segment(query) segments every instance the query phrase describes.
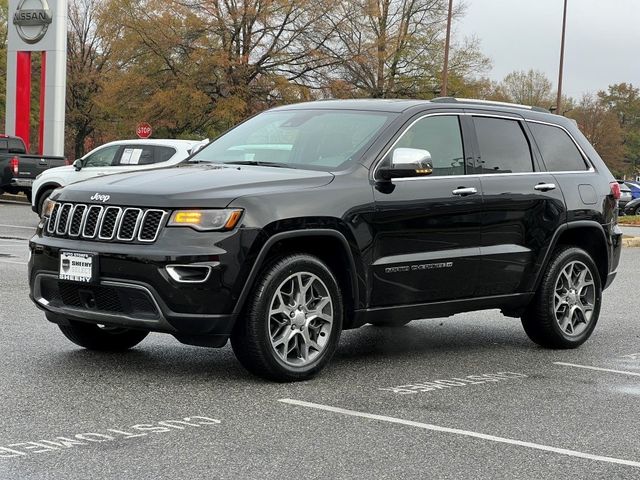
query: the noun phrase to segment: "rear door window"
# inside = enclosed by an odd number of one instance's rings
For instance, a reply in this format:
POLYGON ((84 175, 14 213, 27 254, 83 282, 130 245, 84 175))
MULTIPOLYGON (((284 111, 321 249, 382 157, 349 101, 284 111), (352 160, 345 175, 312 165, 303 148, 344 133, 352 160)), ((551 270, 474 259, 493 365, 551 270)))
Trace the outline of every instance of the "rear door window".
POLYGON ((533 161, 530 144, 525 134, 520 121, 507 119, 476 116, 473 120, 480 151, 480 159, 478 167, 478 173, 485 174, 495 174, 533 172, 533 161))
POLYGON ((529 122, 529 127, 542 156, 547 170, 555 172, 562 171, 583 171, 589 169, 582 155, 574 142, 564 130, 558 127, 537 123, 529 122))
POLYGON ((146 165, 155 163, 155 147, 151 145, 126 145, 123 150, 118 163, 119 166, 125 166, 146 165))

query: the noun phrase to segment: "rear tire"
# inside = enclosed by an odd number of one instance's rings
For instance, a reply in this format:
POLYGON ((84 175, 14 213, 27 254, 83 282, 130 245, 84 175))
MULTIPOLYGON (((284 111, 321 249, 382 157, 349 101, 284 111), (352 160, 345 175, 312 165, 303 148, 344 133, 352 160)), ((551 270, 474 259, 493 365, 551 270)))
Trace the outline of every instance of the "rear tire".
POLYGON ((562 247, 554 253, 544 274, 536 295, 522 317, 522 324, 526 333, 531 340, 539 345, 547 348, 566 349, 578 347, 590 337, 597 323, 601 305, 602 291, 600 275, 594 262, 587 252, 577 247, 562 247))
POLYGON ((264 378, 281 382, 306 380, 318 373, 331 359, 338 345, 343 319, 343 303, 340 288, 336 279, 325 263, 318 258, 307 254, 291 254, 276 260, 261 272, 249 299, 244 320, 240 320, 231 338, 232 349, 240 362, 251 373, 264 378))
POLYGON ((46 201, 51 195, 54 190, 55 189, 45 189, 40 195, 37 202, 37 209, 38 215, 42 216, 43 208, 46 201))
POLYGON ((65 336, 75 344, 90 350, 119 352, 127 350, 140 343, 150 333, 147 331, 130 329, 122 327, 99 327, 98 325, 73 321, 69 321, 69 325, 59 325, 60 329, 65 336))

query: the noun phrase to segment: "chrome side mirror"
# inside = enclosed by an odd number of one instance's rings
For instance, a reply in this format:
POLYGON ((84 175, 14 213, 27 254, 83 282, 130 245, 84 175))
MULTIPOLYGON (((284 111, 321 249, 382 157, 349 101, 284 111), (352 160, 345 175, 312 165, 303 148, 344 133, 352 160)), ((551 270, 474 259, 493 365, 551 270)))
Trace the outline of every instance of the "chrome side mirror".
POLYGON ((379 170, 381 177, 385 180, 390 180, 393 178, 405 178, 426 176, 432 174, 433 170, 431 159, 431 155, 428 150, 411 148, 395 148, 393 152, 390 166, 384 167, 379 170))
POLYGON ((83 166, 82 159, 76 159, 73 163, 72 165, 76 171, 80 171, 81 170, 83 166))

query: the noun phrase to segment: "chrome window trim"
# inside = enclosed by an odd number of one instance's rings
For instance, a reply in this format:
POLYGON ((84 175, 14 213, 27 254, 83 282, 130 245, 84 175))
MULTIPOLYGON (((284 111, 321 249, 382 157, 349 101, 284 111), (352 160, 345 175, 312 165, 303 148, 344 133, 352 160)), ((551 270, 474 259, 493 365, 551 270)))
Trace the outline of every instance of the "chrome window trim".
POLYGON ((91 209, 95 208, 99 209, 98 216, 96 220, 96 227, 91 235, 87 235, 85 232, 86 222, 85 218, 85 225, 83 225, 82 238, 92 239, 96 238, 100 228, 102 216, 104 211, 104 207, 100 205, 92 205, 88 207, 87 216, 87 220, 91 209))
POLYGON ((72 234, 70 228, 71 228, 71 224, 70 223, 69 228, 68 235, 71 237, 81 237, 83 230, 84 224, 88 210, 87 205, 85 204, 76 204, 73 209, 71 215, 71 221, 73 221, 73 218, 77 209, 81 207, 84 207, 84 211, 81 218, 79 230, 77 234, 72 234))
POLYGON ((55 231, 55 235, 62 236, 66 235, 68 231, 69 224, 71 220, 74 208, 73 204, 69 203, 63 203, 56 219, 55 231), (65 208, 68 207, 69 211, 64 227, 61 232, 60 227, 60 220, 65 208))
POLYGON ((109 206, 104 209, 100 223, 100 226, 98 230, 98 240, 112 240, 116 234, 119 227, 119 222, 121 218, 122 212, 122 208, 115 206, 109 206), (110 236, 102 236, 101 232, 104 220, 104 218, 109 210, 111 210, 116 208, 117 212, 116 218, 114 222, 114 227, 112 232, 110 236))
POLYGON ((137 232, 141 223, 143 216, 142 209, 137 207, 128 207, 123 210, 118 227, 116 235, 116 239, 120 241, 127 241, 127 242, 135 240, 137 232), (131 238, 127 238, 121 237, 120 232, 124 218, 128 211, 133 211, 137 210, 138 214, 136 218, 136 223, 135 223, 131 238))
POLYGON ((168 214, 165 210, 155 209, 149 209, 145 211, 137 237, 138 242, 150 243, 155 242, 158 236, 164 222, 165 218, 168 214), (140 238, 140 236, 144 227, 144 223, 148 214, 152 212, 161 212, 162 214, 156 230, 155 235, 153 239, 144 239, 140 238))
POLYGON ((463 175, 439 176, 434 177, 428 176, 420 177, 398 178, 393 179, 391 183, 410 181, 418 181, 431 180, 441 178, 462 178, 496 176, 536 175, 574 174, 581 174, 594 173, 595 169, 585 152, 576 141, 572 134, 563 126, 543 121, 528 119, 522 117, 515 113, 508 115, 503 115, 479 112, 436 112, 425 114, 419 117, 409 124, 401 134, 384 153, 373 169, 370 176, 370 180, 377 182, 376 175, 378 169, 386 157, 409 129, 417 122, 425 118, 433 116, 479 116, 497 118, 535 123, 556 127, 565 131, 569 136, 579 150, 586 162, 591 165, 588 170, 570 171, 543 171, 489 174, 476 173, 463 175))
POLYGON ((526 122, 539 124, 548 126, 558 128, 562 130, 568 135, 570 139, 574 144, 583 158, 583 160, 589 168, 585 170, 575 171, 554 171, 556 172, 549 171, 549 173, 558 173, 595 172, 593 164, 585 152, 568 129, 561 125, 551 123, 538 120, 529 119, 525 119, 526 122))

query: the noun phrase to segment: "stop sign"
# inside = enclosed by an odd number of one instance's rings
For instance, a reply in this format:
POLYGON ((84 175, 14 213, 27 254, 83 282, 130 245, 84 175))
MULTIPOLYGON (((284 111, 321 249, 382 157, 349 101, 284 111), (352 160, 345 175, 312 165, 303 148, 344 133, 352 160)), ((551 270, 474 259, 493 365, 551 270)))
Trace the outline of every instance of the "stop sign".
POLYGON ((142 122, 137 125, 136 129, 136 133, 139 138, 146 139, 150 137, 152 133, 152 129, 151 125, 145 122, 142 122))

